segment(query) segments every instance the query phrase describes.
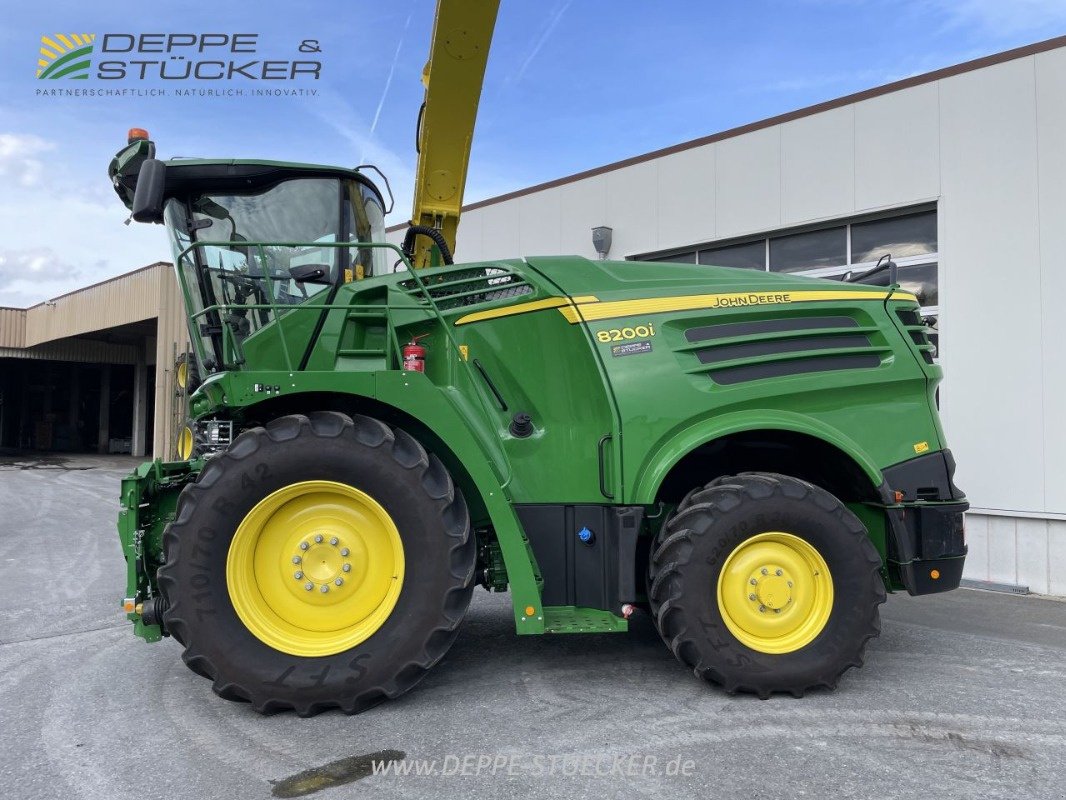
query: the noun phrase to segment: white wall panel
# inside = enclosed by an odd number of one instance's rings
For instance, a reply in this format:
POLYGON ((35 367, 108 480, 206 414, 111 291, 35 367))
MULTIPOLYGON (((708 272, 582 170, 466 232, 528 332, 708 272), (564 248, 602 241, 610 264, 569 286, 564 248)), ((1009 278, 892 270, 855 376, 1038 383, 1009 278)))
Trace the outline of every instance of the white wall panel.
POLYGON ((1063 300, 1066 296, 1066 155, 1066 48, 1035 56, 1037 143, 1039 166, 1038 180, 1040 277, 1036 286, 1014 285, 1028 296, 1018 305, 1023 310, 1030 306, 1029 300, 1037 290, 1041 296, 1043 329, 1040 341, 1026 341, 1026 346, 1039 350, 1043 363, 1043 462, 1046 511, 1066 513, 1066 427, 1062 419, 1066 389, 1066 317, 1063 311, 1063 300))
POLYGON ((469 215, 464 215, 461 219, 457 230, 455 258, 459 262, 471 261, 480 258, 483 220, 479 214, 469 215))
POLYGON ((988 516, 988 525, 989 580, 1001 583, 1014 584, 1017 580, 1017 559, 1016 526, 1017 522, 1013 517, 999 516, 988 516))
MULTIPOLYGON (((520 218, 518 205, 514 203, 502 203, 488 206, 480 210, 481 240, 481 250, 476 260, 511 258, 520 256, 520 218)), ((460 227, 464 224, 460 220, 460 227)))
POLYGON ((1017 519, 1017 577, 1015 582, 1020 585, 1029 587, 1030 591, 1042 594, 1048 594, 1048 521, 1040 519, 1021 519, 1017 519))
POLYGON ((855 204, 857 211, 909 204, 920 198, 934 198, 940 194, 939 173, 939 101, 937 83, 932 83, 866 100, 855 105, 855 204))
POLYGON ((513 202, 519 208, 519 250, 512 255, 517 256, 555 255, 560 254, 560 206, 556 198, 547 192, 539 192, 518 198, 513 202))
POLYGON ((621 258, 627 255, 656 249, 659 245, 658 228, 659 210, 658 171, 657 162, 651 161, 606 173, 606 209, 605 224, 613 228, 613 241, 610 257, 621 258))
POLYGON ((716 144, 683 151, 657 160, 658 172, 658 240, 662 248, 711 240, 717 236, 715 223, 716 205, 716 144))
POLYGON ((1048 522, 1049 534, 1049 594, 1060 595, 1066 596, 1066 522, 1053 520, 1048 522))
POLYGON ((1009 299, 1013 290, 1039 287, 1040 278, 1037 221, 1036 113, 1032 58, 1026 58, 940 81, 941 188, 939 244, 940 252, 941 340, 946 378, 942 404, 948 436, 958 462, 958 484, 966 490, 974 506, 983 508, 1044 510, 1042 371, 1040 351, 1041 315, 1038 303, 1016 305, 1009 299))
POLYGON ((965 537, 968 548, 968 552, 964 567, 964 577, 972 580, 989 581, 989 549, 988 544, 989 534, 988 515, 972 514, 966 514, 965 523, 965 537))
POLYGON ((781 225, 781 135, 779 126, 757 131, 717 143, 716 176, 716 228, 718 237, 722 238, 775 228, 781 225))
POLYGON ((854 111, 852 105, 789 122, 781 127, 782 225, 799 224, 809 220, 845 216, 853 212, 855 205, 854 174, 854 111))
MULTIPOLYGON (((564 185, 553 190, 560 212, 560 232, 559 253, 578 255, 593 259, 598 257, 591 242, 591 230, 592 226, 607 225, 606 191, 607 183, 605 176, 601 175, 578 182, 564 185)), ((612 256, 617 252, 612 249, 612 256)))

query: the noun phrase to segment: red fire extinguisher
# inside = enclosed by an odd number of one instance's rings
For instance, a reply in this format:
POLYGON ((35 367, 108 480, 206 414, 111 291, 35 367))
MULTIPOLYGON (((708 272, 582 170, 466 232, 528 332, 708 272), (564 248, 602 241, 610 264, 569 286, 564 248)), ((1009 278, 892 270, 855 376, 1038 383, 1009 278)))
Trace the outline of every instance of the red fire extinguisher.
POLYGON ((403 369, 407 371, 425 372, 425 364, 426 348, 419 343, 419 339, 424 338, 425 334, 413 337, 411 341, 402 347, 403 369))

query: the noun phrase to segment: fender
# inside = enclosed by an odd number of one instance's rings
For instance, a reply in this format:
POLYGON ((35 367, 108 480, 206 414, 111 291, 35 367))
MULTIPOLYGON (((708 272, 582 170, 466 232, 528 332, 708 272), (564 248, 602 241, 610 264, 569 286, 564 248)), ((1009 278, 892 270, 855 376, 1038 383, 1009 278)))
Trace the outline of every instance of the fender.
POLYGON ((879 487, 883 481, 881 470, 859 444, 831 426, 802 414, 780 410, 756 409, 735 412, 698 420, 662 442, 643 463, 638 470, 629 496, 634 504, 654 505, 661 484, 671 469, 683 458, 698 447, 728 435, 750 431, 767 430, 785 431, 809 435, 837 448, 854 460, 868 477, 873 487, 879 487))

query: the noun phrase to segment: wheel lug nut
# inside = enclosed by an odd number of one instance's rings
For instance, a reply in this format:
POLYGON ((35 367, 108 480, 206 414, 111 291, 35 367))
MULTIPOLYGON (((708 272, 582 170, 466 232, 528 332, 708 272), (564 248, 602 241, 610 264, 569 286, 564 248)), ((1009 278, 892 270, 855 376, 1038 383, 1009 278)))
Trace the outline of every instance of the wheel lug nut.
POLYGON ((302 560, 300 556, 294 556, 292 559, 292 563, 295 564, 300 564, 302 560))
POLYGON ((787 585, 790 588, 794 587, 793 586, 793 582, 788 580, 787 585))
POLYGON ((328 541, 331 545, 336 546, 340 540, 336 537, 330 537, 332 538, 328 541))
POLYGON ((749 600, 754 601, 758 598, 757 597, 754 593, 752 593, 748 595, 749 600))
POLYGON ((783 573, 782 569, 778 569, 775 571, 775 575, 777 576, 781 576, 784 574, 783 573))
POLYGON ((342 567, 342 571, 346 573, 351 571, 351 564, 345 563, 342 567))
POLYGON ((308 591, 312 591, 314 587, 314 583, 309 582, 304 585, 305 590, 308 591))
POLYGON ((334 580, 335 585, 340 586, 344 583, 343 578, 339 577, 334 580))
POLYGON ((294 574, 294 578, 297 580, 301 580, 303 577, 303 572, 301 571, 296 571, 294 574))
POLYGON ((768 575, 768 569, 766 568, 762 568, 761 570, 761 574, 764 575, 768 575))
POLYGON ((308 543, 306 542, 301 542, 299 546, 301 550, 302 550, 306 551, 309 547, 308 543))
POLYGON ((344 547, 346 548, 342 548, 340 552, 341 556, 348 556, 350 552, 348 548, 344 547))
POLYGON ((328 585, 324 585, 320 587, 321 594, 322 593, 328 593, 329 591, 329 587, 328 585))
POLYGON ((762 613, 766 611, 766 606, 764 605, 760 605, 759 607, 759 611, 762 613))
POLYGON ((750 582, 751 585, 757 585, 757 581, 755 578, 751 578, 749 582, 750 582))
POLYGON ((320 534, 314 537, 314 541, 317 543, 321 543, 322 542, 324 537, 320 534))
POLYGON ((777 608, 776 608, 772 610, 775 612, 773 613, 777 614, 781 613, 781 609, 777 608))

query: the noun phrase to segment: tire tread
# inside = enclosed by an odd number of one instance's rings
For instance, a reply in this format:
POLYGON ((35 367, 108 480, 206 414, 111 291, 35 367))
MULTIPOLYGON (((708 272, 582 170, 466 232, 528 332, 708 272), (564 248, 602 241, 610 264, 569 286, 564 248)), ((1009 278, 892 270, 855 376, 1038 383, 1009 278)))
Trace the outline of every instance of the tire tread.
POLYGON ((261 715, 290 710, 305 718, 336 707, 346 714, 360 713, 388 699, 393 699, 414 687, 443 658, 454 641, 469 605, 474 587, 476 543, 466 502, 439 459, 427 453, 420 443, 400 428, 392 428, 372 417, 319 410, 308 415, 297 414, 280 417, 262 426, 243 431, 230 448, 210 460, 195 481, 184 488, 179 496, 174 519, 163 536, 165 559, 157 574, 160 591, 170 604, 164 615, 164 625, 184 647, 182 659, 191 670, 211 680, 213 692, 226 699, 248 703, 261 715), (197 507, 209 499, 211 487, 229 467, 258 452, 265 438, 279 444, 303 435, 327 438, 342 436, 346 430, 351 430, 358 442, 368 447, 378 449, 405 469, 422 472, 419 481, 429 499, 438 504, 446 501, 440 509, 443 527, 452 542, 450 574, 457 584, 447 592, 442 610, 448 624, 430 629, 421 648, 422 659, 398 667, 392 679, 364 689, 354 696, 303 704, 275 696, 232 679, 223 679, 217 666, 191 642, 190 626, 173 571, 181 552, 182 539, 197 507))
POLYGON ((775 473, 745 472, 720 477, 687 493, 672 514, 666 518, 653 544, 649 561, 649 601, 654 619, 661 636, 676 658, 691 669, 700 678, 719 685, 730 694, 751 693, 765 699, 775 691, 783 691, 800 698, 810 689, 835 688, 840 678, 848 669, 861 667, 868 642, 880 633, 879 607, 887 598, 881 571, 881 558, 861 523, 839 500, 820 488, 793 477, 775 473), (682 573, 697 552, 696 541, 713 535, 715 525, 722 512, 732 509, 740 502, 760 502, 776 495, 801 502, 810 502, 836 517, 854 545, 858 547, 868 568, 871 583, 868 607, 854 611, 866 615, 865 627, 850 651, 838 655, 825 673, 796 685, 770 688, 747 675, 743 677, 700 655, 697 637, 688 621, 692 616, 682 604, 682 573))

